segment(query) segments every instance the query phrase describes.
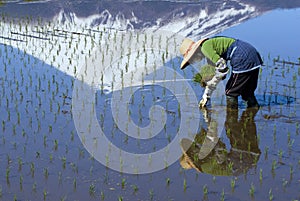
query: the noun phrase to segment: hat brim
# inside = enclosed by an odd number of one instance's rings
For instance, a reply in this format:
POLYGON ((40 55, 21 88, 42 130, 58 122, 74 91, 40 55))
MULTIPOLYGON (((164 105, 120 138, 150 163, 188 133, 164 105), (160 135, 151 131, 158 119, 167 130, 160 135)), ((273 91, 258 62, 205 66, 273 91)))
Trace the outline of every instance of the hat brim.
POLYGON ((180 143, 182 152, 183 154, 181 158, 180 159, 180 165, 185 169, 189 169, 193 168, 199 172, 201 172, 201 169, 197 167, 197 166, 191 157, 192 157, 190 147, 191 147, 193 142, 189 140, 184 138, 185 139, 182 139, 180 143))
POLYGON ((182 69, 186 68, 189 64, 189 62, 192 57, 195 53, 196 51, 199 47, 206 39, 202 39, 193 44, 191 49, 185 57, 184 57, 180 67, 182 69))

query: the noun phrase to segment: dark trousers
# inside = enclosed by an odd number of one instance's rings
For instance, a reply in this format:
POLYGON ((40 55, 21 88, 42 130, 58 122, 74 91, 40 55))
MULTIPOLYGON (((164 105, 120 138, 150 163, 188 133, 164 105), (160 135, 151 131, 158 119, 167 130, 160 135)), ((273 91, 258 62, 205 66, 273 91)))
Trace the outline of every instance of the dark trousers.
POLYGON ((241 73, 237 74, 238 73, 232 73, 226 85, 226 89, 225 90, 226 96, 235 97, 239 97, 237 96, 241 95, 243 100, 247 101, 252 98, 256 96, 254 96, 254 91, 256 90, 257 86, 259 70, 259 68, 245 73, 241 73))

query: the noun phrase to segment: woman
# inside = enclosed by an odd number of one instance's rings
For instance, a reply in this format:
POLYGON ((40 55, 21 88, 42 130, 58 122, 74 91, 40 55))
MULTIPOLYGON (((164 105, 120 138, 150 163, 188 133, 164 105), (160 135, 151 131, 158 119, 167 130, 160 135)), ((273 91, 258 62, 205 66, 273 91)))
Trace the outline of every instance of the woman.
POLYGON ((216 65, 216 75, 207 83, 202 99, 199 104, 200 107, 205 107, 212 93, 216 86, 228 72, 227 61, 229 61, 232 68, 232 73, 227 83, 225 92, 226 96, 227 104, 236 109, 238 105, 238 96, 241 95, 243 100, 247 101, 247 107, 259 107, 258 103, 255 97, 254 92, 257 86, 259 70, 263 62, 260 55, 254 47, 247 43, 233 38, 220 36, 219 37, 207 38, 195 42, 188 38, 184 39, 180 47, 180 51, 184 58, 181 64, 181 69, 183 69, 191 63, 193 59, 198 59, 204 56, 216 65))

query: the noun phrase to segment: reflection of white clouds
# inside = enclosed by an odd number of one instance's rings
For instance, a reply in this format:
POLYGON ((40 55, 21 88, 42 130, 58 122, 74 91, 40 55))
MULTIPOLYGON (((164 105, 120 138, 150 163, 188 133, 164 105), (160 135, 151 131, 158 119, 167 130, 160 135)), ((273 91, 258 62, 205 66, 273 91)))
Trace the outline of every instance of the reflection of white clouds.
MULTIPOLYGON (((79 66, 83 66, 86 58, 88 58, 92 52, 99 48, 103 51, 101 57, 107 56, 118 57, 118 55, 114 55, 115 49, 111 49, 111 44, 117 32, 112 29, 121 30, 135 29, 134 24, 141 21, 132 12, 132 16, 126 18, 120 13, 114 16, 107 10, 100 13, 85 18, 81 18, 72 13, 67 14, 61 11, 51 22, 46 24, 33 24, 26 19, 17 23, 12 23, 7 19, 1 21, 0 29, 1 33, 0 42, 17 48, 37 58, 71 76, 76 77, 80 71, 79 66)), ((196 37, 199 35, 211 35, 220 31, 251 16, 256 15, 254 7, 241 4, 241 8, 237 10, 225 6, 217 12, 209 13, 205 10, 199 10, 199 14, 192 16, 183 13, 176 15, 167 23, 166 22, 162 25, 158 22, 163 19, 158 19, 156 25, 145 28, 145 30, 153 29, 158 30, 167 30, 179 35, 196 37), (238 21, 234 16, 238 16, 238 21)), ((149 56, 148 60, 152 59, 157 60, 157 58, 149 56)), ((122 48, 121 44, 120 46, 115 48, 122 48)), ((176 54, 176 51, 171 54, 176 54)))
MULTIPOLYGON (((218 33, 232 26, 240 23, 243 21, 256 16, 260 14, 256 10, 254 6, 252 6, 240 3, 240 9, 236 9, 229 6, 223 6, 223 8, 219 8, 216 12, 210 13, 205 9, 198 11, 200 12, 193 16, 188 15, 184 16, 185 15, 175 17, 167 24, 158 29, 170 30, 174 30, 173 31, 182 35, 188 36, 195 39, 199 39, 199 36, 202 37, 210 36, 214 34, 218 33)), ((226 2, 223 4, 226 5, 226 2)))

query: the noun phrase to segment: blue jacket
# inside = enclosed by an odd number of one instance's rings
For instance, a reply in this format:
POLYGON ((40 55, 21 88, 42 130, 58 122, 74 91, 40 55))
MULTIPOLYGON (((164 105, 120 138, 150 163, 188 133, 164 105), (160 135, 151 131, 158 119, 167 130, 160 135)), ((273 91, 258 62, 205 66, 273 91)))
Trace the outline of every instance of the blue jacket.
POLYGON ((232 72, 235 73, 241 73, 248 72, 255 69, 260 68, 263 63, 263 62, 260 55, 254 47, 249 44, 245 42, 240 40, 237 40, 231 44, 227 50, 221 57, 228 61, 229 60, 232 67, 232 72))

